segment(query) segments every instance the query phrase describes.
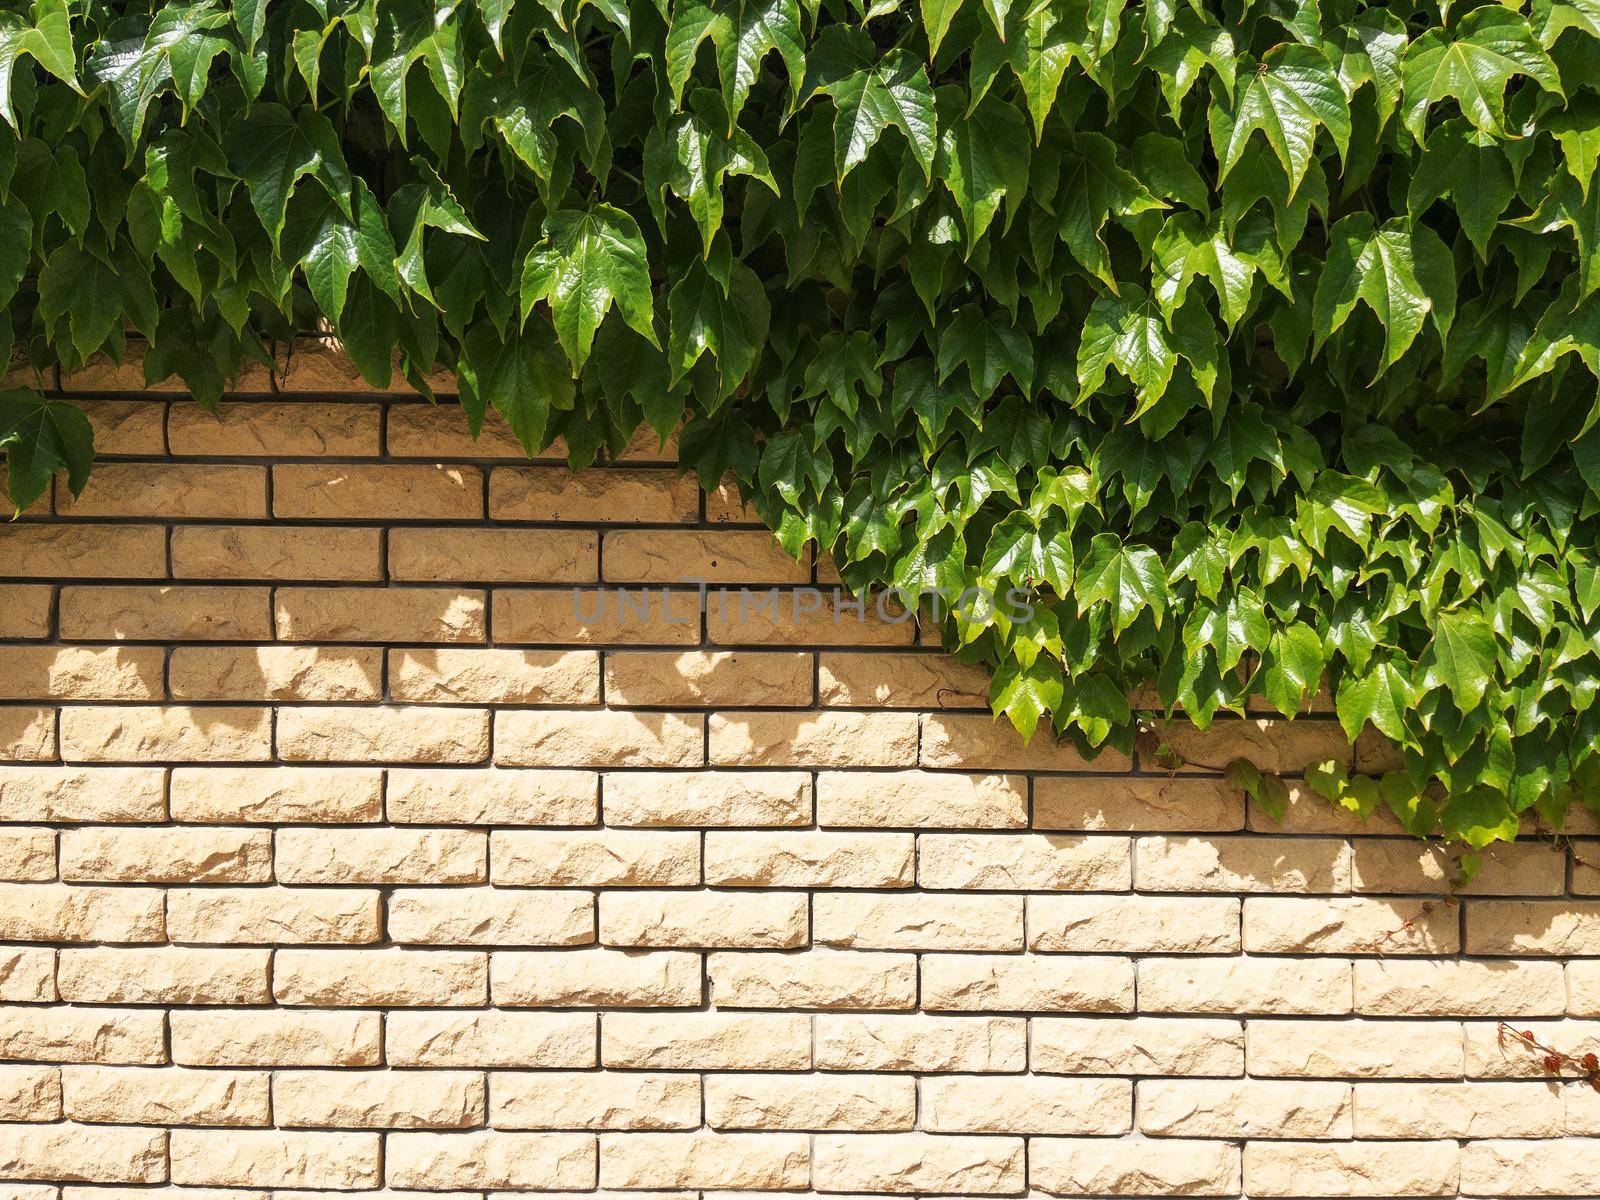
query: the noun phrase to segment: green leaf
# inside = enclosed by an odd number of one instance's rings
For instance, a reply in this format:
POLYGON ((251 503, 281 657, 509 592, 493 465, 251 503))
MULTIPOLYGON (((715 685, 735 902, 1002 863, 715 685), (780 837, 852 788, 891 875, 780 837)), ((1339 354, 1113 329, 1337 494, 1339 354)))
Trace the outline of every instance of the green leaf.
POLYGON ((1077 134, 1063 164, 1061 192, 1055 205, 1059 216, 1058 232, 1078 262, 1113 289, 1117 290, 1102 232, 1110 217, 1127 217, 1165 207, 1130 173, 1119 164, 1116 144, 1097 134, 1077 134))
POLYGON ((521 285, 521 308, 524 322, 540 300, 549 303, 556 333, 577 375, 587 359, 597 330, 613 302, 629 326, 656 345, 648 261, 642 236, 631 215, 603 203, 583 212, 569 210, 552 213, 545 221, 544 238, 524 263, 521 285))
POLYGON ((40 498, 56 471, 67 471, 69 489, 75 496, 81 492, 87 480, 94 455, 93 432, 85 414, 79 407, 65 402, 46 400, 33 391, 18 388, 0 391, 0 447, 5 447, 7 458, 7 488, 17 514, 40 498))
POLYGON ((1416 693, 1409 677, 1390 660, 1382 659, 1372 662, 1364 673, 1345 677, 1341 682, 1335 695, 1335 706, 1338 717, 1348 737, 1353 741, 1369 721, 1380 733, 1397 742, 1407 741, 1406 716, 1415 703, 1416 693))
POLYGON ((668 303, 669 323, 667 357, 673 383, 684 377, 708 351, 715 357, 724 396, 731 392, 749 369, 768 332, 771 309, 758 277, 742 264, 734 264, 726 293, 706 269, 696 263, 671 290, 668 303))
POLYGON ((1221 163, 1220 178, 1226 178, 1245 151, 1251 135, 1259 130, 1288 174, 1291 194, 1297 190, 1311 162, 1318 128, 1326 128, 1342 158, 1347 152, 1352 132, 1350 111, 1334 68, 1320 51, 1302 45, 1276 48, 1264 57, 1259 68, 1243 76, 1237 85, 1232 112, 1216 104, 1210 110, 1210 139, 1221 163))
POLYGON ((1095 536, 1079 569, 1076 590, 1078 613, 1082 617, 1098 604, 1109 608, 1113 631, 1120 635, 1145 608, 1151 610, 1158 626, 1167 606, 1166 576, 1158 556, 1149 547, 1124 545, 1114 533, 1103 533, 1095 536))
POLYGON ((550 409, 571 407, 574 391, 563 355, 549 326, 539 319, 525 322, 505 340, 490 324, 479 322, 469 331, 463 343, 464 356, 462 382, 464 388, 463 403, 476 413, 480 425, 486 405, 501 414, 530 457, 546 445, 546 430, 550 409))
POLYGON ((1014 214, 1028 188, 1028 172, 1031 146, 1024 118, 1011 104, 992 99, 983 101, 970 116, 955 115, 941 127, 935 169, 956 201, 966 227, 969 247, 981 239, 1004 199, 1008 200, 1008 211, 1014 214))
POLYGON ((1472 709, 1483 699, 1496 665, 1496 647, 1493 632, 1487 621, 1474 613, 1464 611, 1443 612, 1437 616, 1432 644, 1425 659, 1423 686, 1429 688, 1443 686, 1449 690, 1461 711, 1472 709))
POLYGON ((881 60, 818 88, 835 103, 834 150, 836 177, 841 186, 847 174, 862 163, 885 131, 893 126, 903 134, 926 180, 931 180, 937 143, 935 101, 922 64, 904 50, 890 50, 881 60))
POLYGON ((1429 106, 1446 99, 1456 99, 1461 112, 1476 129, 1497 135, 1503 133, 1503 98, 1507 83, 1516 75, 1525 75, 1556 96, 1564 95, 1556 68, 1534 37, 1524 17, 1507 8, 1491 4, 1468 12, 1451 30, 1429 29, 1411 43, 1402 65, 1406 125, 1420 142, 1424 139, 1429 106))
POLYGON ((295 115, 281 105, 266 103, 257 105, 229 127, 226 145, 230 169, 244 181, 251 203, 275 245, 284 227, 288 200, 304 177, 312 176, 349 220, 355 218, 350 198, 355 188, 336 134, 325 117, 305 111, 295 115))
POLYGON ((1376 229, 1369 215, 1362 213, 1345 218, 1330 231, 1328 256, 1318 281, 1313 313, 1313 348, 1319 350, 1335 330, 1343 325, 1358 302, 1366 304, 1386 330, 1385 348, 1376 373, 1381 376, 1408 349, 1420 331, 1432 304, 1417 279, 1412 231, 1398 218, 1376 229))
POLYGON ((653 132, 645 145, 645 183, 657 223, 665 234, 669 226, 663 199, 668 189, 687 203, 701 233, 703 256, 710 258, 713 242, 724 221, 723 183, 726 176, 747 176, 763 183, 776 196, 782 194, 763 151, 750 135, 730 125, 720 98, 712 91, 701 89, 692 94, 690 111, 675 118, 665 130, 653 132))
POLYGON ((990 700, 997 713, 1005 713, 1026 742, 1032 739, 1042 715, 1059 707, 1063 692, 1063 679, 1060 663, 1042 654, 1025 667, 1013 659, 1001 663, 991 683, 990 700))

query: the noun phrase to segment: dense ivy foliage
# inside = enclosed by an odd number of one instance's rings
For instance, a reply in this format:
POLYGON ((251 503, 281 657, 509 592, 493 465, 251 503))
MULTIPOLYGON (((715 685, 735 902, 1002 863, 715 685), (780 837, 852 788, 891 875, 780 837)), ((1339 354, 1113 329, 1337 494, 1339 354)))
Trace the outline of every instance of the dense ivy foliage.
MULTIPOLYGON (((1405 768, 1372 780, 1319 768, 1314 786, 1360 812, 1385 803, 1413 829, 1482 845, 1597 794, 1600 722, 1600 427, 1600 5, 1590 1, 1441 5, 1329 0, 396 0, 0 1, 0 256, 4 336, 41 369, 147 338, 146 371, 214 402, 239 365, 301 329, 332 328, 372 384, 453 368, 470 423, 496 408, 532 452, 560 434, 579 463, 647 422, 662 434, 683 424, 683 458, 710 482, 730 470, 790 551, 831 550, 850 585, 1042 593, 1031 614, 973 603, 943 620, 949 648, 994 666, 993 705, 1030 736, 1041 721, 1088 749, 1134 737, 1128 694, 1151 694, 1201 725, 1254 695, 1293 715, 1324 680, 1352 737, 1369 724, 1404 748, 1405 768)), ((24 505, 63 467, 79 487, 91 456, 87 423, 71 405, 16 390, 0 400, 12 498, 24 505)), ((1281 791, 1242 766, 1235 774, 1269 801, 1281 791)))

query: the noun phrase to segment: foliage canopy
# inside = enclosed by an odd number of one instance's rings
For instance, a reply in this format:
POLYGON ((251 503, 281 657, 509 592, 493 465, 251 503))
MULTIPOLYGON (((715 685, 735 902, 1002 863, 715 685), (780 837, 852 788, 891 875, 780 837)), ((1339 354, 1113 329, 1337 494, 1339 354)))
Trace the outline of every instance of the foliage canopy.
MULTIPOLYGON (((473 427, 494 407, 532 453, 561 435, 578 464, 646 422, 662 434, 681 425, 683 458, 709 482, 731 470, 788 550, 831 550, 852 587, 1036 589, 1051 599, 1020 624, 1000 609, 945 620, 947 646, 993 667, 992 704, 1029 736, 1043 722, 1088 750, 1133 738, 1132 691, 1202 724, 1253 696, 1294 715, 1323 680, 1350 735, 1370 725, 1404 748, 1405 767, 1374 780, 1318 769, 1313 785, 1351 809, 1388 805, 1410 828, 1482 845, 1600 793, 1600 185, 1600 6, 1593 0, 1419 6, 1335 0, 422 0, 0 0, 0 333, 40 368, 120 351, 129 329, 149 340, 145 370, 214 403, 240 364, 302 328, 332 328, 373 385, 449 367, 473 427)), ((18 390, 0 397, 12 499, 24 505, 61 469, 80 487, 93 453, 86 420, 71 404, 18 390)))

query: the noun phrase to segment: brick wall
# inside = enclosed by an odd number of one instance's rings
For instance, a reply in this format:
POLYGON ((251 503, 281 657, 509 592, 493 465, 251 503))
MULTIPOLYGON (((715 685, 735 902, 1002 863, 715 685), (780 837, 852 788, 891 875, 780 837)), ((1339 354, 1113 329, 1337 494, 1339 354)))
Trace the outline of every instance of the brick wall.
POLYGON ((1451 860, 1377 821, 1365 828, 1298 799, 1281 827, 1253 810, 1215 772, 1240 751, 1287 773, 1329 753, 1355 758, 1330 720, 1220 722, 1209 734, 1173 731, 1182 770, 1020 742, 983 710, 983 677, 920 645, 911 623, 739 605, 737 585, 789 588, 809 581, 726 496, 702 497, 647 445, 585 474, 525 461, 501 429, 470 442, 456 408, 358 394, 336 358, 302 352, 281 391, 227 405, 220 423, 180 397, 131 396, 138 376, 107 370, 67 385, 125 390, 90 405, 105 458, 81 499, 58 495, 0 531, 0 1160, 2 1200, 126 1200, 170 1183, 210 1199, 400 1188, 460 1193, 652 1191, 658 1200, 742 1192, 1244 1196, 1593 1195, 1600 1187, 1600 1093, 1541 1079, 1540 1054, 1500 1041, 1499 1018, 1575 1053, 1600 1048, 1600 843, 1565 852, 1535 838, 1495 854, 1463 897, 1447 896, 1451 860), (633 587, 633 608, 599 610, 601 584, 633 587), (641 597, 692 575, 712 582, 704 612, 694 587, 641 597))

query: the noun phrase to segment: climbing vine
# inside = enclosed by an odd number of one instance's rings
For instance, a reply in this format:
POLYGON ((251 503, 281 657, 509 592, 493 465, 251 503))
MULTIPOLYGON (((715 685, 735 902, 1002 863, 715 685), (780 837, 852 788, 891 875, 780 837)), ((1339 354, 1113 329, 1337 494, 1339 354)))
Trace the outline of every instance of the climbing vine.
MULTIPOLYGON (((1323 686, 1351 738, 1370 727, 1399 745, 1404 766, 1375 778, 1319 767, 1311 785, 1358 813, 1385 806, 1411 830, 1481 845, 1511 836, 1530 811, 1552 826, 1600 784, 1600 428, 1600 8, 1590 1, 1450 5, 1319 0, 359 0, 0 0, 0 334, 36 368, 72 367, 141 336, 149 382, 174 378, 213 404, 243 364, 302 329, 334 332, 373 386, 451 369, 472 428, 496 409, 531 453, 562 436, 578 465, 647 425, 681 432, 682 459, 710 483, 730 472, 787 549, 831 552, 851 587, 1033 596, 1024 616, 1002 604, 956 607, 942 622, 948 649, 993 668, 992 704, 1026 735, 1065 736, 1087 752, 1133 739, 1132 692, 1202 725, 1256 696, 1291 717, 1323 686)), ((88 421, 71 403, 19 389, 0 397, 11 499, 26 506, 59 470, 79 489, 93 460, 88 421)))

